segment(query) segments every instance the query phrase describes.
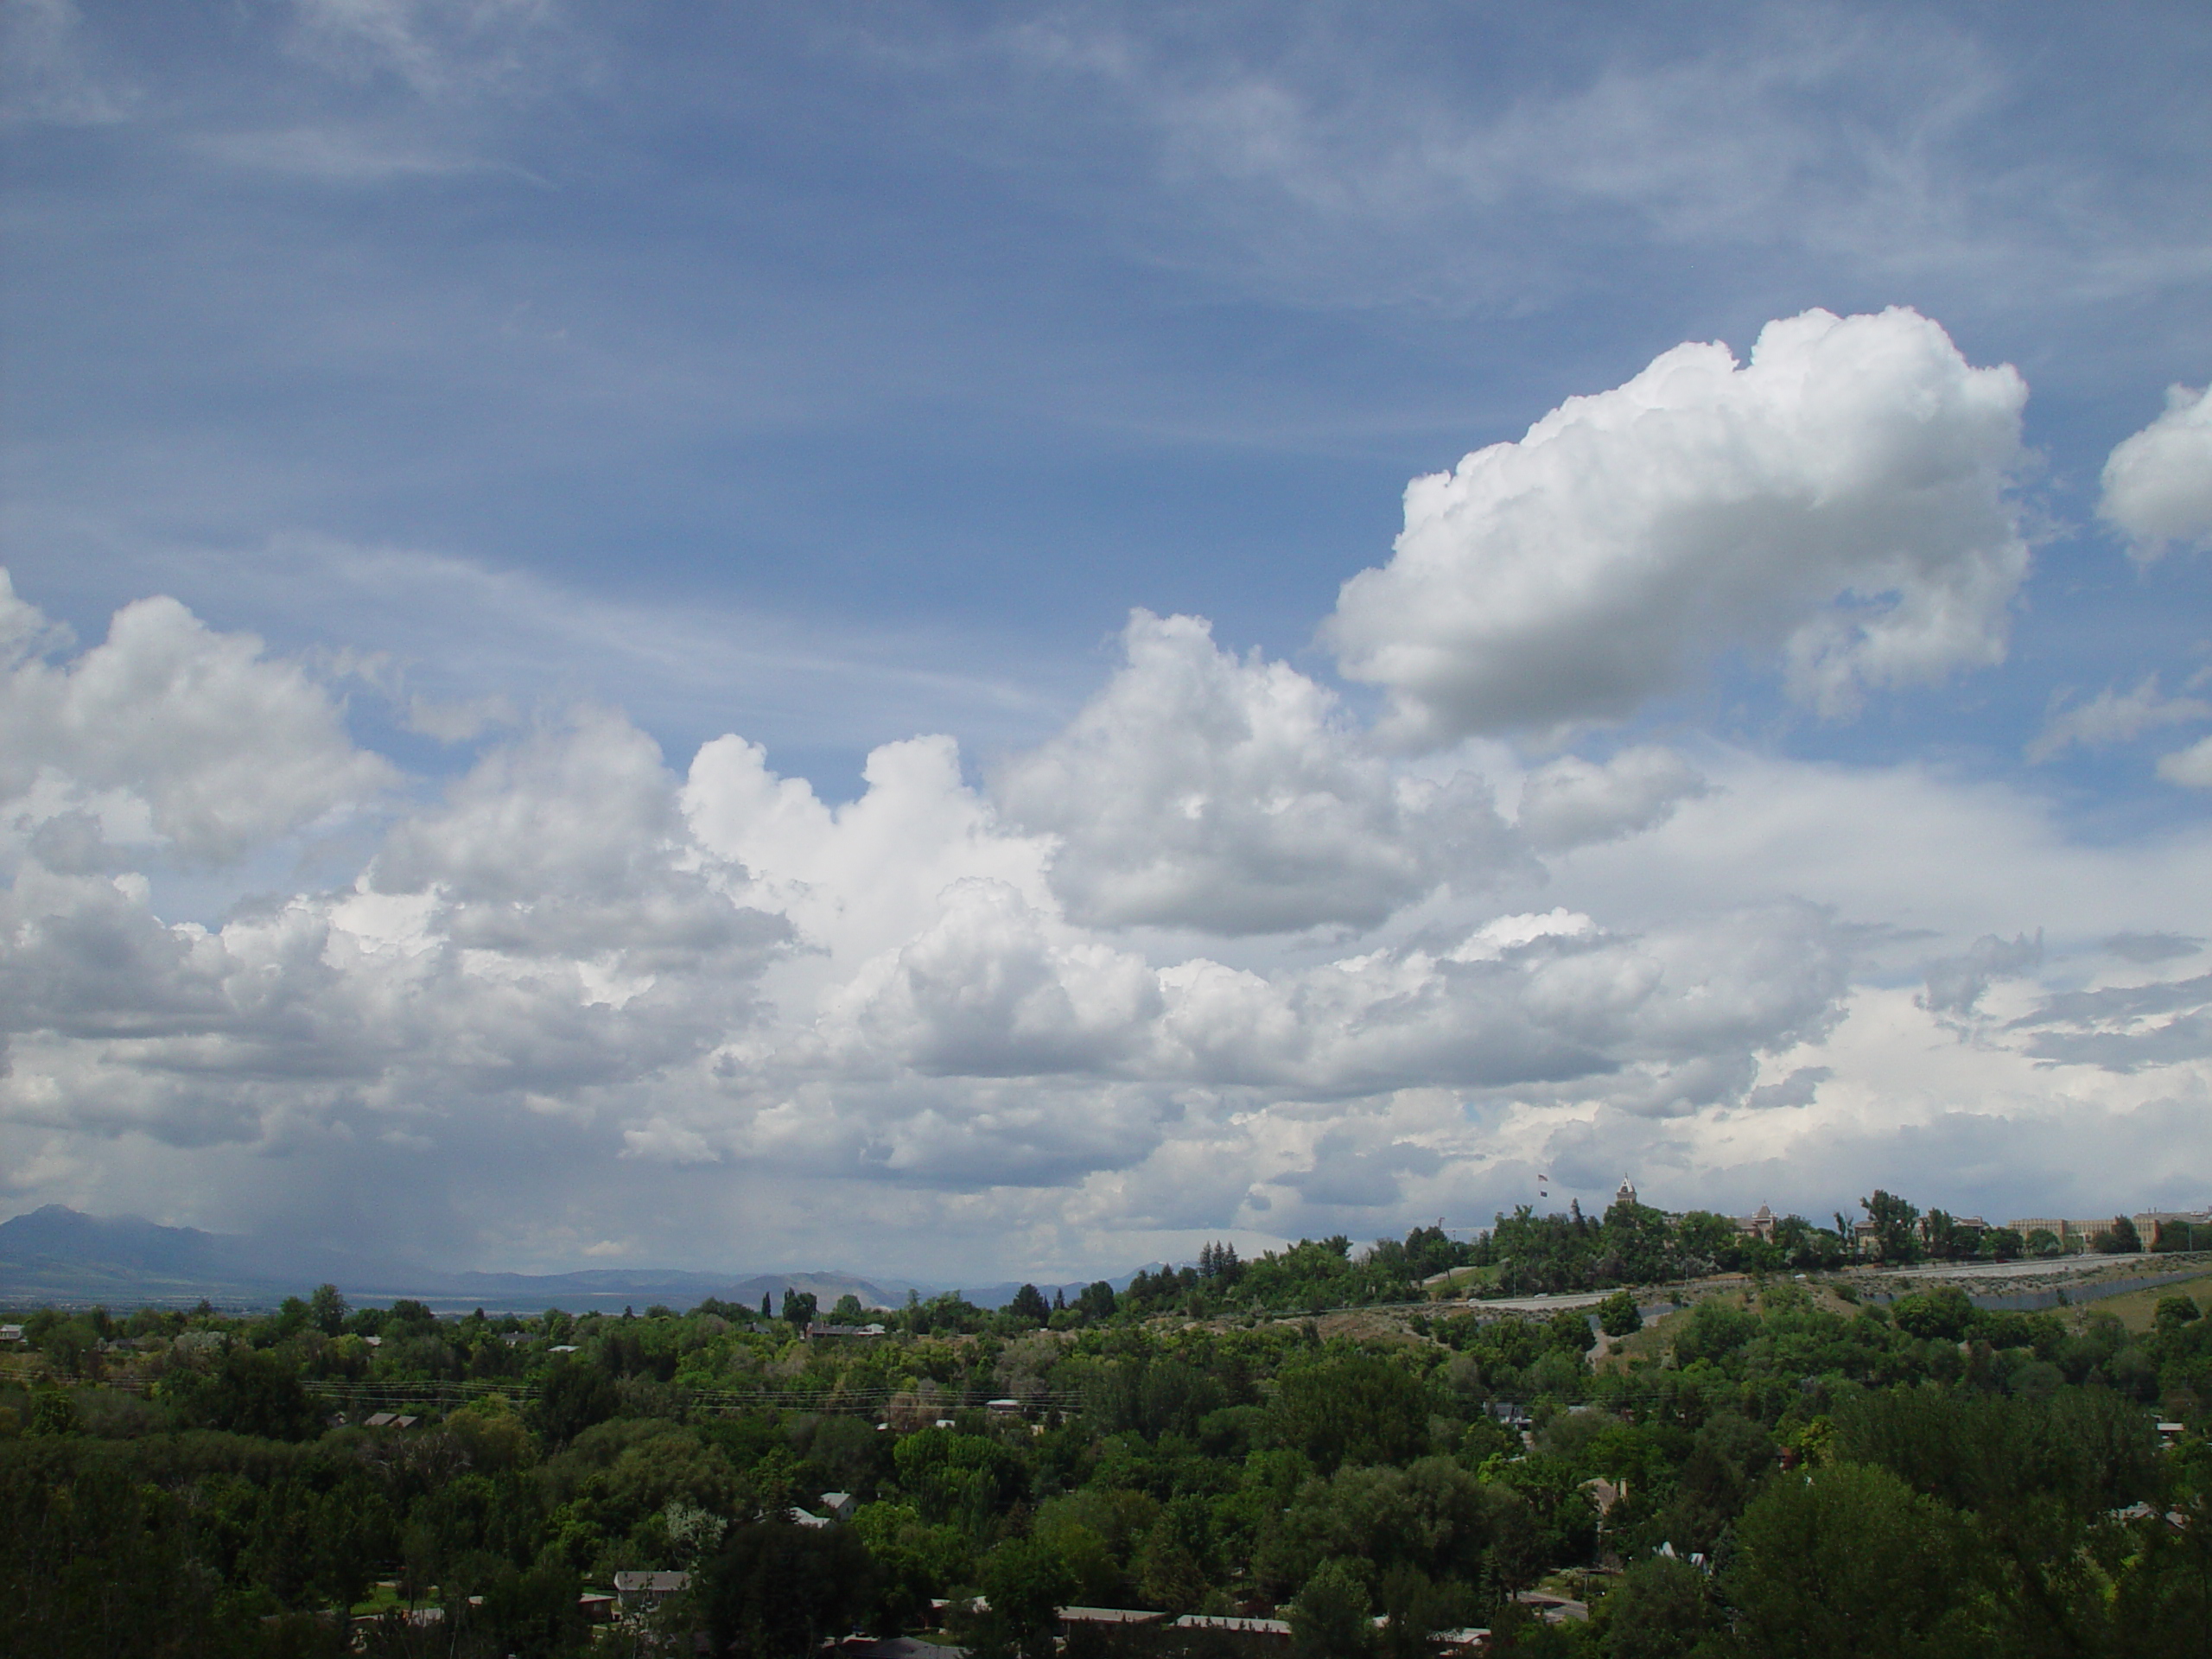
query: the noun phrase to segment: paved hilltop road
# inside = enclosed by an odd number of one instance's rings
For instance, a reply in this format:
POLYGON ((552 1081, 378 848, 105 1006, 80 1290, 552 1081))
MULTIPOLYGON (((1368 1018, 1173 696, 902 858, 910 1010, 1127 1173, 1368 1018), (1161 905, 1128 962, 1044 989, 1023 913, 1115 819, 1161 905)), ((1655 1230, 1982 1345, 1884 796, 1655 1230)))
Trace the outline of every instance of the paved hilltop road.
MULTIPOLYGON (((1997 1262, 1929 1262, 1899 1268, 1861 1267, 1817 1276, 1815 1282, 1875 1283, 1904 1281, 1961 1284, 1963 1288, 1995 1282, 2007 1289, 2037 1291, 2075 1286, 2078 1293, 2101 1294, 2100 1279, 2113 1280, 2113 1292, 2201 1273, 2212 1258, 2204 1253, 2155 1255, 2138 1254, 2118 1255, 2091 1255, 1997 1262)), ((1480 1311, 1537 1313, 1593 1308, 1611 1293, 1605 1290, 1503 1299, 1477 1298, 1448 1304, 1480 1311)), ((1671 1289, 1694 1294, 1751 1286, 1746 1275, 1735 1274, 1637 1288, 1639 1299, 1671 1289)), ((1678 1301, 1643 1304, 1646 1317, 1678 1301)))
POLYGON ((2089 1255, 1985 1262, 1929 1262, 1889 1269, 1876 1268, 1859 1270, 1878 1276, 1909 1278, 2008 1278, 2088 1273, 2101 1268, 2131 1268, 2139 1271, 2147 1264, 2164 1262, 2166 1257, 2133 1254, 2122 1255, 2089 1255))

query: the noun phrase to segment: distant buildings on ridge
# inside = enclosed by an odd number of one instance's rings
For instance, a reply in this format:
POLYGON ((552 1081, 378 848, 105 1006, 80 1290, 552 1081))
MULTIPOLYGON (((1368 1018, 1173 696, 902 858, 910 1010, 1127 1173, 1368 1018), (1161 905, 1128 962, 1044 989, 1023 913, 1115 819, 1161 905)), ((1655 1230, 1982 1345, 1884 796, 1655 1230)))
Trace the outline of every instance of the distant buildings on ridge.
MULTIPOLYGON (((2035 1217, 2010 1219, 2001 1224, 2024 1240, 2037 1231, 2048 1232, 2069 1251, 2091 1249, 2113 1233, 2122 1217, 2118 1215, 2082 1218, 2035 1217)), ((2145 1251, 2154 1248, 2161 1228, 2212 1229, 2212 1207, 2193 1211, 2153 1210, 2127 1217, 2145 1251)), ((1738 1236, 1774 1242, 1780 1219, 1764 1202, 1752 1214, 1732 1217, 1738 1236)), ((1947 1218, 1954 1236, 1977 1236, 1992 1231, 1992 1224, 1980 1216, 1953 1216, 1947 1218)), ((1863 1254, 1875 1244, 1878 1232, 1877 1224, 1869 1217, 1852 1224, 1852 1244, 1863 1254)), ((1639 1204, 1633 1181, 1625 1175, 1613 1196, 1613 1204, 1639 1204)), ((1917 1226, 1923 1242, 1931 1243, 1931 1212, 1920 1217, 1917 1226)))

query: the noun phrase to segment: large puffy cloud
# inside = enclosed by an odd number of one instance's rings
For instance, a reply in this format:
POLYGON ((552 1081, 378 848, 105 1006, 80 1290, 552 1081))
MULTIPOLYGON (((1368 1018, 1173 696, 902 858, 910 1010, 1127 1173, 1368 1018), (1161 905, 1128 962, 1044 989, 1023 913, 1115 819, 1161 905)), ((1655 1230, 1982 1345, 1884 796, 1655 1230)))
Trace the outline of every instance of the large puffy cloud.
POLYGON ((2200 392, 2176 385, 2168 393, 2166 410, 2154 422, 2114 447, 2103 470, 2098 513, 2126 534, 2139 558, 2154 560, 2171 544, 2212 547, 2212 387, 2200 392))
POLYGON ((2018 450, 2025 385, 2012 369, 1971 367, 1937 325, 1908 310, 1840 319, 1820 310, 1767 325, 1745 365, 1719 344, 1679 346, 1617 390, 1568 400, 1515 442, 1493 445, 1408 488, 1405 525, 1389 563, 1348 581, 1325 631, 1349 675, 1389 689, 1395 735, 1416 742, 1623 717, 1651 696, 1683 686, 1707 660, 1731 648, 1783 648, 1791 691, 1826 713, 1848 712, 1867 688, 1901 685, 2003 658, 2008 608, 2030 563, 2005 489, 2018 450))
POLYGON ((862 796, 833 809, 820 800, 805 780, 776 776, 760 746, 728 734, 700 748, 678 798, 686 824, 702 856, 721 868, 723 884, 747 901, 788 917, 806 947, 779 965, 774 979, 788 1007, 810 1007, 868 963, 928 932, 944 915, 944 897, 967 883, 984 883, 1017 893, 1024 906, 1054 909, 1046 874, 1052 842, 1007 829, 991 805, 963 781, 957 747, 949 737, 923 737, 882 745, 867 758, 862 796))
POLYGON ((1085 1075, 1291 1091, 1309 1098, 1347 1098, 1427 1084, 1478 1089, 1578 1082, 1604 1094, 1606 1077, 1629 1065, 1669 1070, 1721 1052, 1745 1075, 1749 1056, 1816 1033, 1840 993, 1847 950, 1821 913, 1798 906, 1731 915, 1649 936, 1614 938, 1567 913, 1497 918, 1445 950, 1405 946, 1268 974, 1198 957, 1155 969, 1029 907, 998 884, 969 883, 948 895, 943 920, 912 944, 869 963, 833 1000, 820 1027, 826 1052, 855 1065, 906 1066, 930 1075, 1085 1075))
POLYGON ((1145 924, 1243 935, 1325 925, 1371 926, 1447 880, 1477 888, 1518 860, 1483 782, 1464 773, 1442 785, 1394 771, 1343 715, 1332 693, 1283 664, 1239 660, 1217 648, 1203 620, 1138 612, 1124 632, 1125 665, 1058 736, 1007 764, 995 780, 995 797, 1011 820, 1058 838, 1051 880, 1075 918, 1112 925, 1145 924))
MULTIPOLYGON (((377 1135, 414 1123, 518 1109, 588 1115, 598 1099, 682 1066, 755 1020, 753 984, 791 932, 784 919, 740 905, 709 882, 683 835, 671 777, 649 740, 617 717, 589 709, 487 755, 437 804, 401 818, 352 887, 241 904, 216 928, 161 918, 145 879, 52 871, 32 847, 0 903, 0 1029, 14 1065, 0 1092, 0 1117, 14 1122, 137 1133, 175 1144, 268 1143, 302 1120, 377 1135)), ((257 734, 239 728, 232 742, 251 753, 257 734)))
MULTIPOLYGON (((1970 793, 1901 804, 1895 779, 1763 772, 1713 752, 1719 791, 1691 797, 1634 845, 1587 848, 1573 885, 1602 893, 1607 861, 1630 861, 1670 895, 1654 920, 1606 925, 1596 904, 1494 916, 1465 901, 1323 961, 1306 947, 1161 959, 1070 916, 1048 875, 1055 842, 1006 825, 942 739, 887 745, 871 758, 863 796, 832 807, 737 738, 707 745, 683 779, 620 716, 588 709, 495 747, 435 801, 403 815, 353 885, 243 907, 217 928, 162 922, 142 883, 22 865, 0 923, 0 995, 15 1045, 0 1113, 16 1191, 68 1198, 149 1141, 206 1169, 249 1148, 316 1188, 319 1169, 436 1170, 480 1243, 520 1262, 599 1245, 723 1259, 760 1249, 761 1228, 853 1260, 951 1271, 957 1258, 1096 1263, 1185 1250, 1191 1230, 1227 1227, 1249 1243, 1292 1231, 1401 1226, 1408 1213, 1479 1222, 1536 1168, 1643 1171, 1700 1197, 1757 1179, 1757 1198, 1810 1204, 1792 1148, 1857 1147, 1916 1063, 1993 1116, 2049 1113, 2086 1071, 2114 1111, 2159 1096, 2146 1080, 2197 1070, 2195 986, 2036 1011, 2033 986, 1992 977, 1967 1004, 1994 1003, 1965 1046, 1905 990, 1873 1001, 1848 985, 1852 958, 1879 938, 1853 924, 1883 883, 1903 912, 1956 860, 1901 861, 1870 824, 1921 844, 1947 798, 1990 879, 1982 910, 2016 901, 2022 885, 2082 893, 2083 880, 2031 871, 1977 820, 1970 793), (1774 895, 1746 906, 1703 893, 1684 860, 1717 860, 1735 893, 1810 885, 1773 856, 1784 847, 1830 876, 1847 915, 1774 895), (467 1173, 499 1147, 535 1160, 526 1203, 467 1173), (1881 882, 1860 887, 1806 824, 1846 832, 1881 882), (1875 1066, 1852 1023, 1878 1005, 1890 1033, 1875 1066)), ((2136 868, 2143 890, 2196 926, 2169 874, 2136 868)))
POLYGON ((737 908, 698 866, 677 804, 676 785, 654 741, 617 715, 587 708, 565 723, 491 753, 450 791, 443 809, 416 814, 395 826, 364 880, 368 893, 434 896, 449 936, 461 947, 537 957, 622 961, 631 973, 694 972, 729 950, 760 940, 763 912, 737 908))
MULTIPOLYGON (((2211 933, 2201 836, 2184 828, 2123 855, 2073 846, 2043 804, 1929 770, 1786 765, 1707 741, 1518 766, 1481 742, 1433 761, 1392 758, 1311 677, 1217 648, 1203 620, 1135 615, 1119 669, 1062 734, 971 783, 951 738, 922 735, 876 748, 857 799, 830 803, 741 735, 718 737, 677 768, 626 717, 588 706, 499 737, 436 791, 353 747, 330 693, 245 636, 213 632, 168 601, 127 607, 104 644, 73 658, 8 594, 10 886, 0 899, 0 1163, 8 1192, 123 1207, 155 1180, 284 1164, 287 1191, 340 1192, 367 1168, 406 1189, 391 1211, 517 1266, 592 1249, 729 1262, 778 1241, 868 1265, 1085 1269, 1192 1249, 1193 1230, 1232 1228, 1242 1243, 1449 1215, 1460 1224, 1523 1196, 1532 1171, 1676 1173, 1671 1200, 1818 1204, 1830 1166, 1859 1171, 1882 1134, 1977 1147, 2003 1182, 1988 1124, 2065 1125, 2089 1112, 2124 1142, 2170 1102, 2212 1097, 2197 941, 2211 933), (229 858, 381 795, 382 830, 356 831, 357 876, 238 904, 205 926, 163 915, 164 861, 229 858), (1520 777, 1514 824, 1455 763, 1520 777), (513 1158, 532 1172, 514 1192, 481 1173, 513 1158)), ((1577 569, 1630 592, 1631 669, 1645 607, 1686 605, 1694 637, 1652 684, 1732 641, 1783 641, 1812 696, 1999 649, 2017 546, 2000 487, 2018 406, 2007 373, 1967 369, 1931 324, 1899 315, 1776 325, 1747 368, 1692 347, 1622 391, 1566 407, 1530 442, 1433 486, 1444 519, 1505 524, 1523 540, 1462 562, 1513 605, 1560 575, 1530 554, 1536 527, 1580 513, 1612 536, 1577 569)), ((2054 714, 2051 742, 2098 742, 2196 714, 2150 683, 2054 714)), ((1599 613, 1567 598, 1499 636, 1539 656, 1599 613)), ((1401 723, 1434 717, 1428 737, 1471 727, 1416 683, 1390 682, 1401 723)), ((1525 723, 1558 728, 1590 714, 1567 672, 1525 723)))
POLYGON ((53 662, 41 649, 58 644, 60 632, 14 593, 7 571, 0 569, 0 840, 29 836, 50 823, 48 853, 90 857, 95 842, 158 843, 172 855, 197 862, 232 860, 264 841, 369 799, 397 780, 393 767, 351 743, 337 702, 296 664, 270 658, 253 635, 215 633, 171 598, 141 600, 116 613, 105 642, 67 661, 53 662))
POLYGON ((1001 1076, 1113 1072, 1122 1070, 1162 1003, 1157 978, 1142 959, 1091 938, 1033 909, 1005 883, 969 880, 957 883, 943 895, 938 922, 909 943, 868 963, 834 1001, 827 1020, 842 1052, 865 1066, 891 1060, 931 1075, 1001 1076))
POLYGON ((1516 824, 1535 847, 1552 852, 1613 840, 1644 830, 1663 821, 1682 800, 1704 793, 1704 781, 1681 755, 1662 747, 1645 746, 1623 750, 1601 765, 1569 754, 1534 772, 1523 781, 1516 824))

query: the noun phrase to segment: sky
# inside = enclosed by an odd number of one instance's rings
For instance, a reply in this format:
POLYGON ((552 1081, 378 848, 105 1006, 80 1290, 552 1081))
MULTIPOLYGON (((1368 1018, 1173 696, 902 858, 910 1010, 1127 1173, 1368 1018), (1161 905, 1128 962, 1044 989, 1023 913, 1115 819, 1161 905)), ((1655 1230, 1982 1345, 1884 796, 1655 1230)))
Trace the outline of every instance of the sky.
POLYGON ((1601 1209, 1624 1175, 1662 1207, 1848 1212, 1876 1185, 1991 1220, 2212 1203, 2212 16, 2201 5, 737 4, 487 0, 0 1, 0 1215, 54 1204, 455 1267, 842 1268, 937 1281, 1071 1278, 1300 1237, 1475 1228, 1519 1203, 1601 1209))

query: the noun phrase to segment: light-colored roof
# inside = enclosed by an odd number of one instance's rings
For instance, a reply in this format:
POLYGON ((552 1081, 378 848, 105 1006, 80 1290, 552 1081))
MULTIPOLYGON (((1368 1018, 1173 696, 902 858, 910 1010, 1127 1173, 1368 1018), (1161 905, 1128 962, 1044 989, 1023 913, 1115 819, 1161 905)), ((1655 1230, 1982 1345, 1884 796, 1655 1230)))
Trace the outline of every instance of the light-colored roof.
POLYGON ((689 1589, 691 1576, 687 1573, 672 1571, 622 1571, 613 1574, 614 1588, 618 1593, 656 1592, 671 1593, 689 1589))
POLYGON ((1155 1611, 1071 1605, 1057 1609, 1057 1617, 1065 1623, 1120 1625, 1136 1625, 1157 1622, 1168 1617, 1164 1611, 1155 1611))
POLYGON ((1287 1621, 1221 1615, 1186 1614, 1174 1620, 1173 1628, 1179 1629, 1221 1630, 1243 1634, 1289 1636, 1292 1632, 1287 1621))

